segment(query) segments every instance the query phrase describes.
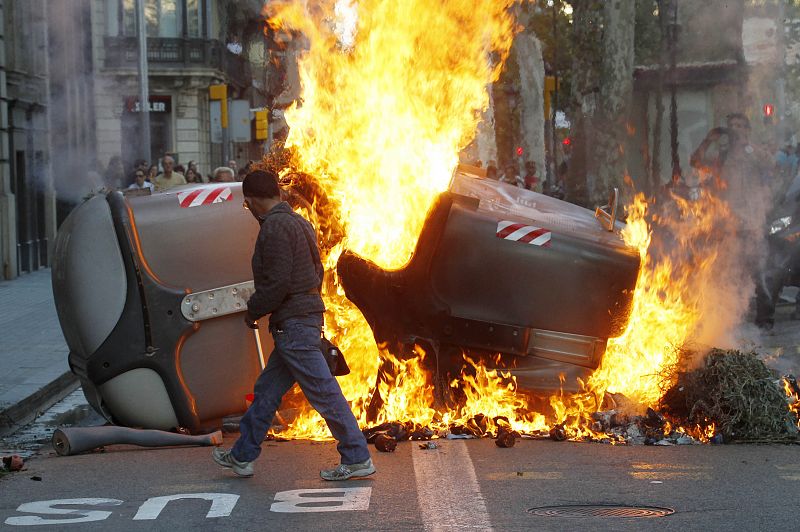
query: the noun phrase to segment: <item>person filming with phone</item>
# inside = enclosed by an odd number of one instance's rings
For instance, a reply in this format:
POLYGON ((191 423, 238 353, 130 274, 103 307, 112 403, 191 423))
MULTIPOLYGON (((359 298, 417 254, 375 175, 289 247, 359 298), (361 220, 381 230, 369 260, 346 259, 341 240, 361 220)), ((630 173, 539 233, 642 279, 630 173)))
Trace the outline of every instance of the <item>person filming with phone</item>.
POLYGON ((727 116, 726 123, 727 127, 716 127, 711 129, 690 158, 690 164, 708 179, 709 173, 720 192, 720 196, 727 201, 732 212, 741 223, 740 230, 760 230, 765 222, 767 212, 771 206, 772 193, 770 181, 774 164, 772 158, 766 150, 750 142, 750 120, 742 113, 733 113, 727 116))
POLYGON ((760 289, 768 250, 765 232, 767 216, 774 206, 774 196, 780 185, 773 182, 774 160, 767 150, 751 143, 750 136, 751 131, 749 119, 742 113, 733 113, 727 116, 726 127, 712 128, 690 158, 690 163, 701 175, 701 179, 714 185, 720 198, 727 202, 734 226, 723 233, 720 249, 726 249, 739 265, 736 269, 741 276, 737 282, 739 286, 756 296, 760 289))

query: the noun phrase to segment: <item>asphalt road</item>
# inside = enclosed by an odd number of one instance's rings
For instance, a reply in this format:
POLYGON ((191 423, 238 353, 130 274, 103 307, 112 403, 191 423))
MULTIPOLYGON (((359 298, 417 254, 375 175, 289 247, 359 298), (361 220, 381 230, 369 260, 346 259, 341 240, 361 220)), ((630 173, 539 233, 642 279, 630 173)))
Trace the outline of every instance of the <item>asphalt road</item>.
MULTIPOLYGON (((447 530, 451 529, 538 530, 640 530, 644 529, 707 530, 797 530, 798 524, 797 500, 800 495, 800 446, 757 445, 652 447, 523 440, 511 449, 498 449, 490 439, 438 441, 439 449, 422 451, 416 442, 402 442, 394 453, 373 453, 378 473, 367 479, 332 484, 318 478, 318 469, 338 461, 333 442, 266 442, 253 479, 241 479, 211 462, 209 448, 144 449, 113 445, 103 452, 61 458, 44 446, 39 457, 29 461, 27 470, 0 478, 0 527, 10 530, 25 525, 42 525, 48 530, 334 530, 447 530), (536 516, 528 509, 564 505, 608 505, 673 508, 671 516, 645 518, 536 516), (46 501, 80 499, 67 506, 46 501)), ((226 446, 231 444, 234 436, 226 436, 226 446)))
MULTIPOLYGON (((96 424, 102 420, 89 410, 79 390, 57 405, 32 425, 0 441, 0 454, 19 453, 28 458, 27 470, 0 477, 0 530, 36 525, 46 530, 345 530, 573 530, 800 530, 800 445, 747 445, 650 447, 521 440, 511 449, 498 449, 491 440, 437 441, 439 449, 421 450, 416 442, 401 442, 395 453, 372 453, 379 473, 368 479, 335 484, 320 480, 318 470, 336 463, 338 458, 333 442, 266 442, 253 479, 241 479, 210 461, 210 448, 143 449, 130 446, 108 446, 104 452, 59 458, 48 445, 39 448, 58 424, 96 424), (651 507, 675 510, 665 517, 619 518, 619 511, 655 512, 651 507), (616 517, 566 517, 556 515, 594 512, 615 513, 616 517), (628 507, 632 510, 614 510, 608 506, 628 507)), ((800 373, 800 323, 788 319, 789 308, 779 309, 775 330, 765 336, 753 327, 745 331, 753 338, 748 343, 783 373, 800 373)), ((230 447, 235 436, 227 435, 225 445, 230 447)))

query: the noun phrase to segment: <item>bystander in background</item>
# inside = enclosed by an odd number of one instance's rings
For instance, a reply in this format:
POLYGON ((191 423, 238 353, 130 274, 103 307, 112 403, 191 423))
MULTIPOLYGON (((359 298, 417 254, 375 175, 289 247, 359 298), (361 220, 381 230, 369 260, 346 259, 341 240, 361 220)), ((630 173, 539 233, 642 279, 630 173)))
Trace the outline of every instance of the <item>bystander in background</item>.
POLYGON ((145 172, 141 169, 137 169, 134 173, 134 179, 132 184, 127 187, 130 190, 146 190, 154 191, 154 187, 153 183, 147 181, 145 172))
POLYGON ((186 169, 185 178, 187 183, 202 183, 203 181, 202 176, 195 170, 190 167, 186 169))
POLYGON ((105 187, 111 190, 117 190, 121 188, 125 185, 125 172, 121 157, 117 155, 110 157, 108 166, 104 174, 104 183, 105 187))
POLYGON ((526 174, 523 176, 524 188, 541 193, 540 179, 537 174, 537 169, 535 161, 530 160, 525 162, 525 166, 526 174))
POLYGON ((508 184, 524 188, 525 184, 521 176, 517 173, 516 165, 512 163, 508 163, 504 168, 504 172, 498 181, 508 184))
POLYGON ((213 176, 213 182, 235 182, 234 174, 234 170, 228 167, 221 166, 215 169, 213 176))
POLYGON ((163 173, 156 177, 155 184, 157 191, 164 191, 177 186, 186 184, 186 180, 184 175, 175 171, 174 168, 175 163, 173 158, 166 154, 162 159, 163 173))

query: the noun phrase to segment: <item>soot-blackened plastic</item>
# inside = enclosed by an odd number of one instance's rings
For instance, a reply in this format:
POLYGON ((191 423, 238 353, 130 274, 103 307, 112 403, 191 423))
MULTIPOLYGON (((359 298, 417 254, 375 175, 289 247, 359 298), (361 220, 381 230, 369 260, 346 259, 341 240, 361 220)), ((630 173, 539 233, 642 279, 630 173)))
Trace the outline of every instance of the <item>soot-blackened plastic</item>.
POLYGON ((640 263, 638 251, 625 245, 619 234, 622 224, 617 224, 613 232, 604 229, 591 211, 553 198, 463 172, 456 173, 450 192, 442 194, 430 211, 414 253, 406 267, 389 272, 351 253, 343 254, 337 267, 347 296, 361 309, 380 342, 409 345, 422 341, 433 347, 441 359, 448 352, 452 360, 437 360, 437 367, 463 364, 462 350, 484 355, 488 363, 512 369, 522 387, 535 390, 576 389, 578 377, 585 378, 600 364, 608 339, 622 333, 628 321, 640 263), (544 246, 499 237, 499 223, 520 223, 549 231, 551 238, 544 246), (495 354, 505 355, 497 361, 495 354))
MULTIPOLYGON (((69 363, 91 405, 110 420, 121 425, 157 429, 182 428, 198 434, 221 427, 221 418, 245 411, 245 399, 261 369, 252 332, 243 325, 240 313, 192 323, 181 314, 181 300, 190 293, 252 280, 250 258, 259 227, 242 207, 241 184, 229 183, 232 200, 182 209, 176 193, 194 188, 213 188, 221 185, 186 186, 151 196, 126 197, 118 192, 95 196, 77 207, 64 222, 57 238, 52 274, 56 309, 70 351, 69 363)), ((262 344, 267 353, 273 344, 270 334, 262 334, 262 344)))

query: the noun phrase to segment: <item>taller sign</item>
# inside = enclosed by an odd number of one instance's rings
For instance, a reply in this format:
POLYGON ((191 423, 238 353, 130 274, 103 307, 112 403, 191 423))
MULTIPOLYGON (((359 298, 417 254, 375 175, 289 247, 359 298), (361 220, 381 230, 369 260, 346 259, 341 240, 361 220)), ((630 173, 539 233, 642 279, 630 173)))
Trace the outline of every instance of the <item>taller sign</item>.
MULTIPOLYGON (((151 113, 167 113, 171 112, 171 96, 167 95, 150 95, 148 98, 148 111, 151 113)), ((141 111, 141 106, 139 98, 136 96, 126 96, 124 99, 124 111, 131 113, 137 113, 141 111)))

